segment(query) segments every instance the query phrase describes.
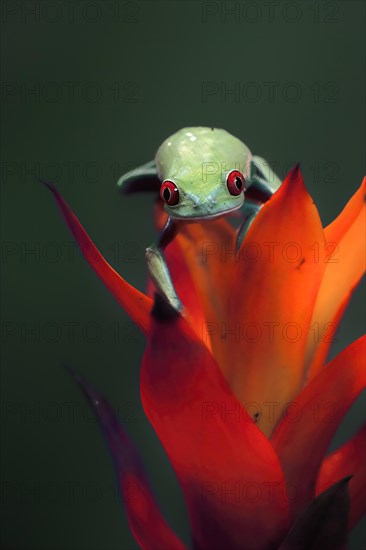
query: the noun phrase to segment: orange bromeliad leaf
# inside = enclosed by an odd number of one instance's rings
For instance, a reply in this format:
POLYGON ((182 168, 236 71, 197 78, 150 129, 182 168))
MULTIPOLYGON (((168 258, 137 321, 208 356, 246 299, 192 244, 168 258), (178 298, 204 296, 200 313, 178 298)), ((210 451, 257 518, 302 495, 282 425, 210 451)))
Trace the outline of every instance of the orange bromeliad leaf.
POLYGON ((202 304, 205 320, 202 324, 200 337, 207 345, 211 344, 214 355, 219 362, 222 347, 219 327, 226 321, 226 307, 232 279, 232 270, 235 263, 235 245, 236 235, 234 229, 227 220, 222 218, 202 223, 183 224, 181 233, 176 237, 185 260, 190 269, 196 287, 202 304))
MULTIPOLYGON (((165 251, 165 256, 175 288, 185 308, 185 317, 196 333, 198 338, 202 338, 202 332, 205 325, 205 316, 199 293, 196 287, 192 273, 183 255, 180 240, 176 239, 168 245, 165 251)), ((210 341, 207 340, 205 343, 210 349, 210 341)))
POLYGON ((295 167, 272 198, 264 205, 251 226, 238 253, 238 261, 234 267, 227 318, 226 335, 222 342, 225 352, 225 360, 221 366, 234 392, 242 403, 256 403, 263 413, 258 423, 264 433, 270 435, 285 406, 301 388, 303 380, 303 359, 313 307, 325 267, 322 258, 325 240, 318 212, 306 189, 299 168, 295 167), (314 244, 320 248, 320 262, 314 254, 314 244), (274 407, 271 414, 265 414, 267 403, 274 407))
POLYGON ((284 490, 284 482, 278 460, 269 441, 251 420, 233 394, 209 351, 196 336, 184 319, 171 310, 158 296, 153 311, 153 318, 141 370, 141 395, 144 409, 168 454, 182 487, 190 516, 193 539, 199 548, 214 549, 225 548, 254 550, 274 546, 279 543, 287 528, 287 501, 284 490), (276 490, 274 499, 270 497, 270 491, 274 486, 276 490))
POLYGON ((342 212, 330 225, 325 228, 325 234, 328 250, 326 268, 317 298, 311 324, 315 324, 319 327, 318 346, 309 335, 306 361, 310 379, 317 375, 323 366, 331 343, 331 338, 327 337, 326 332, 329 327, 334 331, 338 324, 353 291, 365 271, 366 261, 365 253, 366 237, 366 204, 365 200, 366 188, 366 177, 358 190, 352 197, 342 212))
POLYGON ((124 280, 110 265, 102 255, 88 235, 83 227, 68 205, 53 184, 45 180, 44 183, 52 193, 61 212, 70 230, 78 244, 84 256, 97 275, 111 292, 118 302, 130 317, 145 334, 147 333, 150 319, 149 315, 152 303, 151 299, 124 280))
MULTIPOLYGON (((195 330, 197 335, 206 345, 210 350, 214 346, 215 352, 219 353, 220 345, 217 328, 222 317, 225 306, 227 290, 230 284, 230 265, 224 255, 231 259, 232 264, 235 260, 235 232, 233 227, 223 218, 204 223, 180 223, 179 232, 173 241, 167 247, 164 254, 177 292, 185 308, 184 314, 188 321, 195 330)), ((167 215, 160 199, 155 205, 155 225, 160 232, 167 220, 167 215)))
MULTIPOLYGON (((227 294, 231 284, 232 267, 235 263, 235 248, 236 232, 229 222, 224 217, 203 222, 197 221, 193 223, 179 222, 179 231, 173 242, 166 248, 166 255, 175 243, 182 257, 179 261, 182 266, 183 262, 190 274, 195 286, 197 294, 205 315, 205 324, 201 328, 201 337, 207 343, 212 339, 215 350, 219 354, 221 342, 217 328, 224 319, 226 312, 227 294)), ((158 230, 161 230, 168 217, 160 200, 155 205, 155 224, 158 230)), ((183 296, 178 292, 187 310, 185 314, 190 317, 190 305, 184 301, 183 296)), ((174 268, 174 263, 167 258, 170 271, 174 268)), ((178 251, 174 259, 178 260, 178 251)), ((172 273, 172 277, 175 284, 175 278, 172 273)))
POLYGON ((308 502, 313 496, 318 472, 328 447, 340 422, 354 401, 366 385, 366 337, 364 336, 353 343, 328 364, 322 372, 308 384, 296 398, 294 405, 298 414, 296 420, 289 421, 285 416, 280 423, 273 434, 271 441, 280 461, 287 483, 294 483, 299 489, 299 498, 293 502, 293 513, 297 514, 308 502))
POLYGON ((338 480, 348 475, 353 475, 349 485, 351 503, 349 521, 349 529, 353 528, 361 518, 365 511, 366 473, 366 425, 364 425, 353 438, 326 458, 323 462, 318 478, 317 489, 318 494, 325 490, 328 486, 334 483, 338 480))

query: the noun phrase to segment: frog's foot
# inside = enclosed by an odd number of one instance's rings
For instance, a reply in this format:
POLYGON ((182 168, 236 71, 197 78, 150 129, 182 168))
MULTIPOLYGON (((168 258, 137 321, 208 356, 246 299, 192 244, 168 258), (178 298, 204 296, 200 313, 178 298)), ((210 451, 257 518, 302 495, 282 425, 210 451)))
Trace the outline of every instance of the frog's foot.
POLYGON ((128 194, 140 192, 154 192, 159 193, 161 182, 158 176, 155 160, 152 160, 144 165, 129 171, 120 177, 117 183, 118 188, 124 193, 128 194))
POLYGON ((236 244, 236 251, 237 253, 248 231, 250 226, 257 215, 259 211, 263 205, 257 204, 248 201, 244 203, 243 212, 244 215, 243 220, 237 231, 236 244))
POLYGON ((161 294, 168 303, 177 313, 181 314, 183 310, 183 306, 175 290, 167 265, 160 249, 153 246, 146 249, 146 256, 149 272, 158 292, 161 294))
POLYGON ((257 156, 253 156, 252 160, 251 169, 251 177, 257 177, 258 181, 265 183, 272 192, 273 193, 280 187, 282 183, 281 179, 276 175, 266 160, 261 157, 257 156))
POLYGON ((236 251, 238 251, 253 221, 262 207, 272 196, 281 184, 280 180, 273 172, 267 176, 271 179, 267 179, 265 173, 269 168, 268 164, 260 157, 253 157, 251 165, 251 171, 249 179, 247 181, 247 187, 245 191, 245 202, 242 210, 243 216, 242 222, 237 232, 236 247, 236 251))

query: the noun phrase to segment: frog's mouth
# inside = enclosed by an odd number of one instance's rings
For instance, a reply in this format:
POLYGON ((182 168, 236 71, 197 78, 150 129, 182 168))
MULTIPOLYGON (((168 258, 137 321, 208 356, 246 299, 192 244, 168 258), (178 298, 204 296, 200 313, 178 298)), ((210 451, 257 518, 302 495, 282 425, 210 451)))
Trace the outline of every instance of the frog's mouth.
POLYGON ((175 215, 174 212, 169 211, 169 216, 173 219, 179 221, 179 220, 184 221, 207 221, 222 217, 228 215, 242 207, 243 203, 241 203, 229 209, 226 209, 212 214, 206 215, 189 216, 179 215, 175 215))

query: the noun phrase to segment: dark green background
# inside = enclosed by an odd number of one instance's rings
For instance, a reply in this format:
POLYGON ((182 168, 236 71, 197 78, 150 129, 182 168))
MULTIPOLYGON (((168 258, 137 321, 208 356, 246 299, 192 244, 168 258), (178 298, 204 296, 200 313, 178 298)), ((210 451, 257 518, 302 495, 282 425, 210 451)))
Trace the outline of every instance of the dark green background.
MULTIPOLYGON (((3 2, 2 104, 3 110, 2 157, 2 237, 3 241, 2 334, 2 452, 2 542, 5 549, 106 549, 137 548, 114 490, 115 481, 110 456, 77 388, 59 366, 65 360, 79 369, 120 408, 120 415, 141 451, 166 516, 179 534, 188 541, 186 514, 172 470, 139 404, 138 378, 144 340, 77 252, 70 258, 68 253, 72 240, 48 192, 37 183, 39 173, 53 179, 102 251, 127 280, 143 289, 145 278, 144 248, 153 240, 151 197, 121 198, 115 188, 117 175, 152 158, 158 145, 171 133, 189 124, 223 127, 246 142, 251 150, 280 165, 281 176, 289 165, 301 160, 305 180, 326 225, 336 216, 361 182, 364 172, 364 30, 364 2, 280 2, 271 16, 267 2, 228 2, 226 6, 240 11, 225 15, 216 2, 75 2, 72 15, 64 2, 3 2), (222 91, 239 85, 240 97, 217 93, 205 98, 201 92, 208 81, 222 91), (268 97, 268 82, 277 83, 273 99, 268 97), (93 343, 92 322, 98 324, 100 335, 93 343), (295 88, 288 84, 294 82, 302 97, 292 101, 295 88), (36 86, 38 95, 24 95, 24 90, 36 86), (69 163, 76 163, 74 180, 68 172, 69 163), (67 331, 69 323, 74 323, 74 340, 67 331), (70 82, 74 83, 75 97, 69 96, 70 82), (26 248, 36 248, 35 255, 24 253, 26 248), (204 17, 207 7, 218 13, 204 17), (113 335, 116 325, 120 331, 119 339, 113 335), (93 101, 96 88, 102 94, 93 101), (98 174, 90 163, 98 164, 98 174)), ((333 355, 363 332, 362 293, 358 288, 344 318, 333 355)), ((332 447, 349 438, 364 417, 364 401, 358 400, 332 447)), ((363 548, 365 541, 364 523, 353 532, 351 549, 363 548)))

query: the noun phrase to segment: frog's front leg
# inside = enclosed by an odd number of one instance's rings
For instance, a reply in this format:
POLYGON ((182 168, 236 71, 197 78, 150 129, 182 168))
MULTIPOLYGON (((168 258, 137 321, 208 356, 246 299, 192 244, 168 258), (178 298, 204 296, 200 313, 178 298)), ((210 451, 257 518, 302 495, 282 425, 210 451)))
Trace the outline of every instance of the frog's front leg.
POLYGON ((158 291, 176 311, 180 313, 183 308, 183 306, 175 290, 167 264, 163 254, 163 249, 173 240, 177 233, 177 224, 169 217, 167 222, 162 231, 157 242, 146 249, 146 255, 147 263, 150 275, 158 291))
POLYGON ((258 204, 249 200, 246 200, 242 209, 243 215, 242 221, 237 231, 236 240, 236 251, 238 251, 248 231, 250 226, 254 220, 262 206, 262 204, 258 204))
POLYGON ((254 156, 251 161, 250 176, 247 182, 247 187, 245 191, 245 200, 243 210, 244 217, 237 233, 236 248, 238 251, 242 243, 248 230, 264 203, 272 197, 273 193, 281 186, 281 180, 272 170, 267 162, 262 157, 254 156))

